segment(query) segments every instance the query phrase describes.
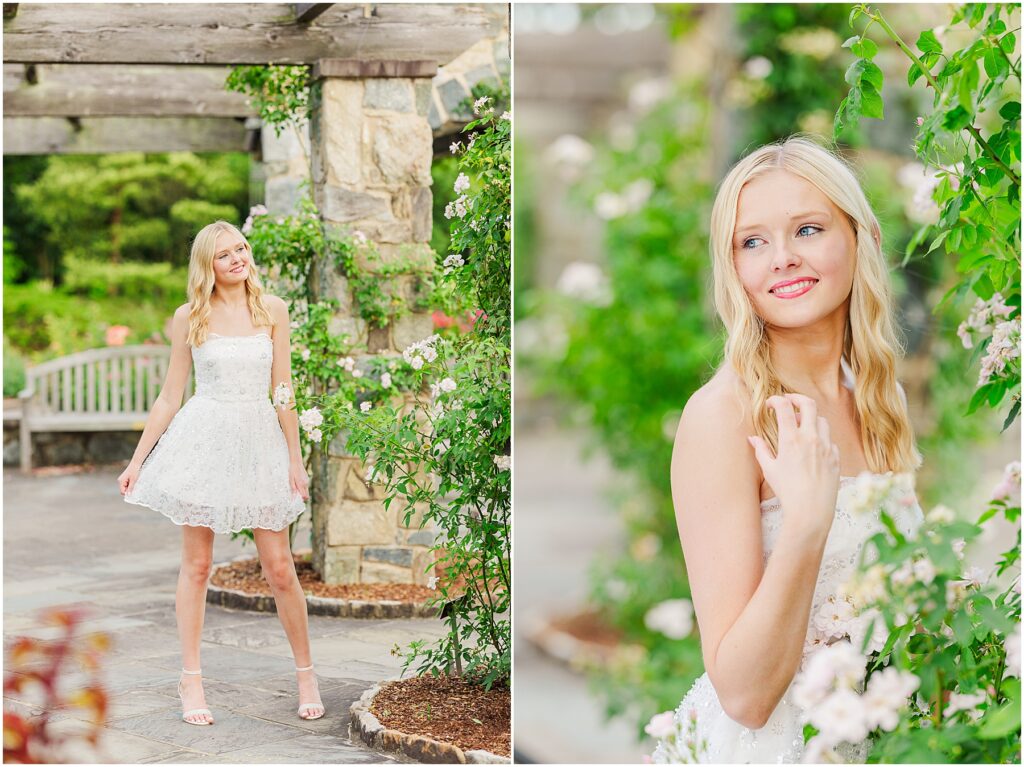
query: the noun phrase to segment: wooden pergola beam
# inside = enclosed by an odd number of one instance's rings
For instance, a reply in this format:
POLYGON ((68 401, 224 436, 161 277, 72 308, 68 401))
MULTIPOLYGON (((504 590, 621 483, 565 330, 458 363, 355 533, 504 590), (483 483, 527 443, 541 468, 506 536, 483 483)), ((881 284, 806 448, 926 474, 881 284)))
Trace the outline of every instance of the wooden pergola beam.
POLYGON ((52 117, 5 117, 3 121, 3 151, 5 155, 84 154, 99 154, 134 151, 149 152, 187 151, 198 152, 246 151, 252 146, 244 120, 229 118, 167 117, 163 118, 121 117, 58 118, 52 117))
POLYGON ((309 23, 318 17, 334 3, 295 3, 295 8, 296 20, 301 23, 309 23))
POLYGON ((331 4, 311 24, 296 21, 294 4, 276 3, 117 3, 21 3, 16 17, 4 19, 3 61, 7 63, 184 64, 310 64, 325 58, 433 60, 444 66, 482 38, 499 34, 505 22, 506 4, 331 4))
POLYGON ((73 117, 126 116, 160 117, 177 116, 216 117, 248 117, 256 114, 245 95, 225 90, 224 83, 229 71, 226 67, 183 65, 137 65, 129 66, 94 64, 3 64, 3 93, 4 115, 22 117, 73 117))

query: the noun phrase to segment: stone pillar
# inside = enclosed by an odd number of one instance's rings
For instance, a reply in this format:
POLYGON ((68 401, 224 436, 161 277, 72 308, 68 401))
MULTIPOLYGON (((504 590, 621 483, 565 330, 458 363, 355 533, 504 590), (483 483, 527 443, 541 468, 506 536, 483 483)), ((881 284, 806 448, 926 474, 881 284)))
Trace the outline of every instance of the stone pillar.
POLYGON ((273 126, 261 125, 261 163, 254 163, 249 187, 262 187, 261 201, 272 216, 292 215, 296 210, 303 191, 301 185, 309 179, 310 132, 308 123, 304 123, 301 127, 287 126, 277 135, 273 126))
MULTIPOLYGON (((429 245, 432 222, 431 168, 433 135, 427 117, 436 63, 420 61, 369 61, 324 59, 314 66, 310 126, 314 198, 329 232, 364 234, 384 264, 407 263, 406 273, 388 278, 386 289, 401 292, 407 300, 415 300, 418 287, 417 271, 431 267, 436 257, 429 245)), ((431 572, 423 572, 432 559, 433 530, 419 530, 420 513, 404 526, 399 502, 384 510, 382 489, 365 483, 365 468, 344 450, 345 434, 317 449, 312 494, 314 538, 313 564, 325 581, 335 583, 372 582, 425 583, 431 572)), ((433 333, 430 313, 410 311, 381 328, 370 325, 358 315, 346 276, 321 265, 312 283, 315 295, 338 299, 340 308, 331 325, 331 332, 349 335, 349 342, 374 355, 398 355, 409 345, 433 333)), ((363 260, 363 269, 374 266, 363 260)))

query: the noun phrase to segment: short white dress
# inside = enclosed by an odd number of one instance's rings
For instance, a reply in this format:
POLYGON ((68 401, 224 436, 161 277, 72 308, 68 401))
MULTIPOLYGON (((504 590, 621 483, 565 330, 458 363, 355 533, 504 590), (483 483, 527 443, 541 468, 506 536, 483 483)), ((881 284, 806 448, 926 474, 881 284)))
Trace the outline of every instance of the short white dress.
MULTIPOLYGON (((661 739, 651 756, 651 761, 662 764, 687 762, 744 764, 761 763, 799 763, 804 756, 803 717, 804 711, 794 700, 792 683, 763 728, 752 730, 734 721, 725 713, 707 673, 697 679, 674 713, 674 729, 678 732, 687 731, 687 721, 692 719, 696 731, 694 738, 700 745, 696 753, 683 753, 672 740, 661 739)), ((810 656, 826 645, 815 625, 815 617, 830 600, 836 598, 840 586, 850 580, 856 571, 863 547, 872 536, 884 530, 879 512, 857 513, 847 508, 850 499, 842 489, 857 481, 856 477, 844 476, 841 480, 834 520, 828 536, 814 593, 801 664, 801 669, 810 656)), ((783 510, 777 497, 761 502, 764 565, 768 562, 782 529, 783 510)), ((923 513, 915 498, 913 502, 894 513, 894 524, 905 534, 909 534, 923 522, 923 513)), ((844 744, 835 749, 845 763, 864 763, 868 749, 868 743, 844 744)))
POLYGON ((136 482, 123 501, 157 510, 177 524, 208 527, 220 534, 256 528, 283 530, 306 509, 301 495, 290 487, 288 446, 270 396, 273 343, 269 334, 226 336, 210 333, 206 342, 191 349, 195 374, 195 392, 178 411, 143 463, 136 482))

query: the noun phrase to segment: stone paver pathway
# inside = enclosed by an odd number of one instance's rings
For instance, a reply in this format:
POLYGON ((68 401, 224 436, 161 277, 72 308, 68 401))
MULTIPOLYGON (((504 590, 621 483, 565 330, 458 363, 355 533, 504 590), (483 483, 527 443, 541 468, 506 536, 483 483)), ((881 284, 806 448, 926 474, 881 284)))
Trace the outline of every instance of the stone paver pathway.
MULTIPOLYGON (((45 606, 78 604, 88 608, 91 616, 82 628, 109 632, 114 644, 104 663, 104 681, 113 700, 96 759, 122 763, 172 762, 229 763, 376 763, 396 760, 351 741, 348 708, 374 681, 399 677, 401 660, 390 652, 416 638, 432 639, 443 632, 441 621, 418 619, 372 621, 310 616, 311 645, 327 716, 311 723, 297 717, 297 688, 290 648, 276 615, 242 612, 208 605, 203 635, 202 660, 207 702, 217 722, 202 728, 182 722, 176 688, 180 663, 174 608, 174 593, 180 553, 180 529, 157 512, 122 502, 114 469, 102 469, 89 473, 26 477, 16 471, 4 471, 4 644, 17 634, 51 639, 57 631, 39 626, 37 612, 45 606)), ((215 563, 246 553, 255 554, 255 545, 216 536, 215 563)), ((51 717, 58 729, 72 731, 85 727, 77 712, 60 710, 51 717)), ((24 701, 5 697, 4 707, 21 712, 38 712, 28 695, 24 701)), ((296 547, 308 546, 308 526, 297 534, 296 547)))

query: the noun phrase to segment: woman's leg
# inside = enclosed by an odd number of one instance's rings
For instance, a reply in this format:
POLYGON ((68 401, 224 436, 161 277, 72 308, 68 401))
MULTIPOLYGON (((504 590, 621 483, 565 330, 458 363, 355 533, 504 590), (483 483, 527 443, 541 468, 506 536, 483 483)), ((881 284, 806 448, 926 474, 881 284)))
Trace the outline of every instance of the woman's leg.
MULTIPOLYGON (((277 531, 255 529, 255 539, 264 575, 274 595, 278 615, 292 649, 296 667, 304 668, 312 665, 309 642, 307 608, 304 594, 297 577, 289 544, 287 529, 277 531)), ((319 703, 321 699, 318 692, 314 672, 298 672, 299 700, 303 703, 319 703)), ((310 712, 315 717, 317 712, 310 712)))
MULTIPOLYGON (((182 526, 183 538, 182 557, 176 592, 176 615, 182 654, 182 667, 190 671, 200 670, 200 644, 205 612, 207 586, 212 564, 214 533, 209 527, 182 526)), ((201 677, 197 675, 182 675, 181 685, 184 711, 206 707, 201 677)), ((214 721, 206 713, 189 716, 190 721, 214 721)))

